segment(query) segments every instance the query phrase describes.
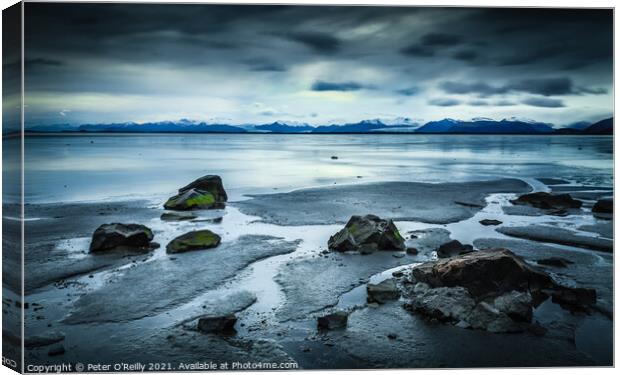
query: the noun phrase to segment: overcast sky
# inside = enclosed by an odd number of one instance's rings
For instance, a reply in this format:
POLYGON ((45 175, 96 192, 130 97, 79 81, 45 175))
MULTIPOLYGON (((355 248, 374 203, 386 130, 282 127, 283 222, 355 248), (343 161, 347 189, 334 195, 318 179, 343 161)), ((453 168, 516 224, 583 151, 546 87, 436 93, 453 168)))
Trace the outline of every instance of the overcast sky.
POLYGON ((612 11, 604 10, 492 9, 452 8, 252 6, 101 4, 60 4, 26 3, 26 124, 135 122, 187 119, 225 123, 266 123, 278 120, 305 122, 312 124, 355 122, 364 119, 405 117, 420 121, 454 118, 490 117, 496 119, 515 116, 562 124, 585 120, 596 121, 612 114, 612 11))

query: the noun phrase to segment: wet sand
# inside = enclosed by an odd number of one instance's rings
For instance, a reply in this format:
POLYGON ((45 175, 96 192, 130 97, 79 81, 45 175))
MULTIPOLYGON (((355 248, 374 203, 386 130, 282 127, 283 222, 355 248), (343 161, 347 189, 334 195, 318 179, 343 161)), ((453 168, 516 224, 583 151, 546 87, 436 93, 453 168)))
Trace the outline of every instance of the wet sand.
MULTIPOLYGON (((582 209, 565 217, 507 214, 503 210, 516 195, 532 190, 530 184, 514 179, 448 184, 380 183, 333 186, 251 197, 247 200, 230 202, 224 210, 198 212, 198 220, 177 222, 161 220, 163 197, 146 201, 29 205, 27 225, 27 286, 26 333, 28 337, 62 332, 65 355, 49 357, 47 345, 27 349, 26 363, 95 362, 165 362, 177 366, 180 362, 229 361, 296 362, 304 368, 413 368, 446 367, 612 365, 612 334, 611 305, 612 254, 594 250, 514 238, 479 223, 480 219, 498 219, 504 223, 499 228, 525 228, 548 225, 605 242, 608 231, 579 231, 578 227, 602 228, 611 222, 591 216, 589 201, 582 209), (548 301, 535 310, 535 319, 549 332, 541 337, 531 333, 497 334, 431 323, 402 309, 403 300, 376 306, 367 304, 365 284, 390 277, 392 272, 435 258, 434 248, 449 238, 480 248, 506 246, 532 263, 551 254, 574 260, 568 269, 544 269, 559 280, 571 285, 597 289, 599 312, 575 315, 548 301), (418 255, 384 251, 371 256, 325 253, 328 238, 354 213, 372 213, 393 219, 409 245, 419 249, 418 255), (94 256, 88 253, 89 237, 98 225, 110 222, 134 222, 150 226, 162 247, 149 254, 116 254, 94 256), (222 236, 222 244, 214 250, 168 255, 164 247, 173 237, 194 229, 209 229, 222 236), (200 315, 237 313, 236 335, 222 336, 197 332, 194 325, 200 315), (351 310, 347 330, 321 332, 316 329, 316 317, 337 307, 351 310), (223 217, 221 222, 205 221, 216 217, 223 217)), ((562 181, 547 181, 553 185, 533 184, 536 189, 562 188, 562 181)), ((571 184, 565 189, 581 190, 571 184)))

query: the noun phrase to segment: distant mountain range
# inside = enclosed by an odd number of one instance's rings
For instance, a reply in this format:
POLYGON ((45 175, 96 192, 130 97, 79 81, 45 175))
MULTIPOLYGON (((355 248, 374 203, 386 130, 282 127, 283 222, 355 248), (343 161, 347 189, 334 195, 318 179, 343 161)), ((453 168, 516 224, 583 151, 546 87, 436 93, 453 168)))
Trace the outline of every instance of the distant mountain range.
POLYGON ((103 132, 126 133, 262 133, 299 134, 318 133, 323 134, 346 133, 397 133, 452 134, 575 134, 592 135, 613 134, 613 117, 592 124, 584 122, 578 122, 562 128, 555 128, 552 124, 514 118, 505 119, 498 121, 486 118, 478 118, 467 121, 450 119, 446 119, 420 124, 408 119, 403 119, 398 121, 366 120, 354 123, 313 126, 307 124, 289 123, 279 121, 268 124, 256 125, 248 124, 242 125, 212 124, 187 120, 144 123, 140 124, 131 122, 125 123, 72 125, 64 124, 37 126, 28 128, 28 132, 103 132))

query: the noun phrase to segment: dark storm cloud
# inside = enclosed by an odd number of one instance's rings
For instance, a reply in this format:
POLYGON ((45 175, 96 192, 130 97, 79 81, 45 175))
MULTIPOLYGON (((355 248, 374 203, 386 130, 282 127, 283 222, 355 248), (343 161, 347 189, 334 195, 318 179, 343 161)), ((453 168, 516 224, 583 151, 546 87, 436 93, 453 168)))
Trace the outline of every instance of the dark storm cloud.
POLYGON ((560 108, 565 106, 563 102, 560 100, 548 98, 534 97, 528 98, 523 100, 522 103, 530 106, 548 108, 560 108))
POLYGON ((369 87, 359 83, 350 81, 351 82, 335 82, 317 81, 313 83, 311 89, 314 91, 355 91, 363 89, 369 87))
POLYGON ((456 52, 452 55, 454 59, 465 61, 475 61, 479 56, 478 52, 477 52, 473 50, 462 50, 456 52))
POLYGON ((587 88, 575 87, 571 79, 564 77, 552 78, 528 79, 509 82, 508 84, 500 86, 492 86, 482 82, 471 83, 467 83, 451 81, 443 82, 439 86, 444 92, 454 94, 476 94, 484 97, 511 92, 520 92, 548 96, 578 95, 585 94, 594 94, 592 95, 604 94, 608 91, 604 89, 596 88, 587 88))
POLYGON ((482 82, 468 83, 458 82, 452 81, 448 81, 440 84, 439 86, 444 92, 452 94, 477 94, 481 96, 487 96, 507 93, 508 89, 504 87, 495 87, 488 84, 482 82))
POLYGON ((455 35, 442 33, 429 33, 420 37, 419 41, 401 49, 400 52, 406 55, 421 57, 427 57, 434 56, 436 52, 442 48, 455 46, 461 43, 462 41, 460 37, 455 35))
MULTIPOLYGON (((392 113, 405 116, 412 107, 423 117, 433 118, 449 113, 449 107, 461 104, 475 106, 488 117, 495 108, 524 104, 541 108, 557 108, 565 104, 556 98, 572 95, 566 109, 604 108, 608 113, 612 86, 613 12, 606 9, 472 8, 200 5, 171 4, 26 3, 26 63, 29 73, 26 83, 28 94, 46 93, 45 102, 65 94, 80 98, 86 93, 147 98, 154 96, 171 99, 172 114, 181 105, 194 112, 187 99, 203 96, 229 102, 231 108, 240 108, 252 102, 260 102, 273 109, 273 117, 289 112, 303 121, 316 117, 319 122, 336 116, 354 121, 361 105, 371 113, 392 113), (337 114, 325 110, 334 98, 327 95, 302 96, 305 90, 355 92, 354 107, 340 106, 337 114), (424 95, 436 87, 449 95, 430 98, 424 95), (279 105, 283 97, 294 98, 286 106, 299 107, 284 111, 279 105), (598 94, 603 104, 589 98, 598 94)), ((61 103, 48 111, 55 114, 67 107, 75 114, 80 112, 61 103)), ((154 106, 144 98, 145 118, 154 106)), ((82 105, 96 108, 97 98, 91 98, 82 105)), ((133 115, 133 105, 126 104, 127 112, 118 116, 133 115)), ((219 102, 207 107, 217 111, 219 102)), ((501 116, 512 108, 502 108, 501 116)), ((258 109, 251 114, 262 115, 258 109)), ((217 114, 227 118, 229 113, 217 114)))
POLYGON ((450 34, 438 33, 430 33, 423 35, 420 39, 420 44, 424 46, 452 46, 457 45, 461 43, 461 38, 458 36, 450 34))
POLYGON ((445 98, 438 98, 436 99, 432 99, 428 101, 428 104, 434 106, 444 107, 448 107, 455 106, 461 104, 460 100, 445 98))
POLYGON ((340 44, 340 40, 337 38, 329 34, 314 32, 302 32, 298 33, 294 33, 287 36, 291 39, 291 40, 302 43, 316 51, 322 53, 333 53, 339 50, 340 44))

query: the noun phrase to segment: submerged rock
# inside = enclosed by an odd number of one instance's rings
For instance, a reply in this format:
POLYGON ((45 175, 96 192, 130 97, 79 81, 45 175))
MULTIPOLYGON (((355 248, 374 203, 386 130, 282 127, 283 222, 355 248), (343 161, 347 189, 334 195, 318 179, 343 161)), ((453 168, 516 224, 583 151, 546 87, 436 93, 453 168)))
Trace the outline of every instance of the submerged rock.
POLYGON ((598 200, 594 205, 592 209, 592 212, 599 213, 609 213, 609 214, 613 213, 613 197, 606 197, 598 200))
POLYGON ((138 224, 129 224, 113 223, 111 224, 104 224, 98 227, 94 233, 92 239, 90 246, 90 252, 97 252, 120 248, 132 250, 149 250, 151 241, 154 237, 152 231, 146 226, 138 224))
POLYGON ((535 193, 525 194, 510 202, 516 205, 527 205, 546 210, 557 210, 558 213, 564 210, 574 208, 579 208, 583 205, 581 201, 573 199, 570 194, 552 194, 544 192, 537 192, 535 193))
POLYGON ((221 240, 220 236, 208 230, 201 230, 189 232, 174 239, 167 245, 166 249, 167 253, 178 253, 196 250, 210 249, 216 247, 220 244, 221 240))
POLYGON ((213 316, 203 317, 198 320, 197 327, 198 330, 204 333, 234 333, 235 331, 234 326, 237 322, 237 318, 232 314, 222 316, 213 316))
POLYGON ((330 330, 340 328, 344 328, 347 326, 348 318, 348 312, 340 310, 320 317, 317 320, 317 324, 319 329, 323 329, 330 330))
POLYGON ((562 268, 566 268, 569 264, 573 264, 573 262, 563 258, 557 257, 548 257, 550 258, 546 258, 537 260, 537 263, 541 265, 551 266, 556 267, 562 268))
POLYGON ((328 248, 333 251, 358 251, 365 254, 380 250, 405 250, 405 241, 391 219, 385 220, 373 215, 367 215, 365 216, 352 216, 343 229, 331 236, 328 242, 328 248))
POLYGON ((372 284, 370 282, 367 286, 367 299, 369 303, 375 302, 380 304, 385 303, 391 300, 397 300, 400 296, 400 292, 394 280, 395 279, 387 279, 377 284, 372 284))
POLYGON ((437 251, 437 256, 440 258, 446 258, 458 255, 469 253, 473 251, 473 246, 469 245, 464 245, 456 239, 451 241, 440 245, 437 251))
POLYGON ((196 219, 197 217, 196 215, 189 213, 167 212, 166 212, 161 215, 160 219, 164 221, 186 221, 196 219))
POLYGON ((166 209, 177 210, 207 209, 214 209, 223 208, 227 199, 227 195, 223 187, 222 181, 220 177, 216 175, 208 175, 198 179, 187 185, 179 189, 178 194, 168 199, 164 206, 166 209))
POLYGON ((504 222, 498 220, 492 219, 482 219, 484 220, 480 220, 479 223, 485 226, 495 226, 500 225, 504 222))

